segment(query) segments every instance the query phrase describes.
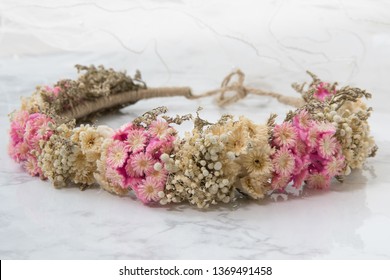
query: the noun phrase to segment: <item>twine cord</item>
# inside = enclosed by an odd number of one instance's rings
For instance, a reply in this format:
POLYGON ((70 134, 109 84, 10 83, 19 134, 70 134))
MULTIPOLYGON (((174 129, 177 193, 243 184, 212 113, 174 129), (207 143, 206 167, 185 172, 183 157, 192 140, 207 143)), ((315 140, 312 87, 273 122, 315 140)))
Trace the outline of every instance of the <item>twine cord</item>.
POLYGON ((60 114, 61 119, 63 119, 63 122, 73 119, 80 119, 89 115, 112 108, 117 106, 124 107, 135 103, 140 100, 153 98, 162 97, 185 96, 186 97, 191 95, 191 89, 188 87, 165 87, 161 88, 152 88, 142 89, 131 91, 122 92, 86 101, 76 105, 70 109, 65 111, 60 114))
POLYGON ((219 106, 227 106, 235 103, 244 98, 249 94, 254 94, 260 96, 265 96, 272 97, 278 100, 280 103, 298 108, 304 105, 304 101, 301 97, 293 97, 285 96, 281 94, 269 91, 265 91, 257 88, 248 87, 244 85, 245 75, 242 71, 238 69, 225 77, 221 84, 221 86, 219 89, 211 90, 199 95, 192 95, 187 98, 192 99, 197 99, 214 95, 218 95, 217 102, 219 106), (232 81, 232 78, 236 76, 238 81, 232 81), (228 97, 226 93, 230 92, 234 94, 228 97))
POLYGON ((285 96, 278 93, 263 90, 256 88, 248 87, 244 85, 245 75, 242 71, 238 69, 225 77, 221 84, 221 87, 217 89, 208 91, 202 94, 194 95, 189 87, 173 87, 153 88, 141 89, 113 94, 80 103, 70 109, 63 112, 60 115, 63 120, 80 119, 89 115, 115 107, 124 107, 135 103, 140 100, 153 98, 164 97, 182 96, 191 100, 203 98, 217 95, 217 104, 223 107, 233 104, 244 98, 249 94, 272 97, 278 100, 280 103, 292 106, 298 108, 304 105, 304 100, 301 98, 285 96), (228 97, 227 93, 234 93, 228 97), (236 81, 232 80, 236 77, 236 81))

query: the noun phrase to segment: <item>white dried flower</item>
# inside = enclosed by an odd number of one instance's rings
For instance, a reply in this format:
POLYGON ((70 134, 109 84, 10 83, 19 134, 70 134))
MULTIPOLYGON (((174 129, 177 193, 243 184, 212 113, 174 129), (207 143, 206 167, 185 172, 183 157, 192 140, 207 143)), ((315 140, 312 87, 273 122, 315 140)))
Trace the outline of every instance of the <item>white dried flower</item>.
POLYGON ((160 156, 161 161, 166 162, 168 162, 170 158, 168 154, 164 153, 160 156))
POLYGON ((221 170, 222 166, 222 163, 220 162, 216 162, 214 165, 214 169, 217 170, 221 170))
POLYGON ((163 166, 162 165, 160 162, 156 162, 158 163, 155 163, 153 167, 154 167, 154 170, 159 171, 161 171, 163 166))

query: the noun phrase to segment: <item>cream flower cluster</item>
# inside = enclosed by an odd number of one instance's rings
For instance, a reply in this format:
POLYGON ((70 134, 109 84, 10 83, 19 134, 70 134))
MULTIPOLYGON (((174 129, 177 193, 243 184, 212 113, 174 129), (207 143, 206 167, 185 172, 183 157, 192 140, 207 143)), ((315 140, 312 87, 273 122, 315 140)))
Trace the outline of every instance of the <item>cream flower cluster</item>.
POLYGON ((94 173, 96 170, 96 161, 101 157, 101 149, 104 139, 108 138, 114 132, 111 128, 104 126, 92 127, 88 125, 83 125, 73 129, 63 123, 55 129, 55 133, 51 136, 49 140, 42 145, 42 151, 38 158, 38 163, 44 173, 42 174, 51 181, 55 187, 63 187, 71 182, 78 185, 82 188, 95 184, 94 173))
POLYGON ((351 172, 351 169, 362 168, 366 158, 376 151, 375 143, 373 138, 370 134, 368 119, 371 109, 368 109, 366 105, 360 99, 355 102, 346 101, 338 110, 336 105, 333 105, 324 112, 325 118, 337 128, 338 134, 338 140, 341 144, 346 163, 346 166, 344 174, 347 175, 351 172))
POLYGON ((171 156, 166 154, 162 155, 162 159, 165 163, 166 169, 170 173, 165 190, 161 195, 160 204, 166 204, 172 202, 188 201, 200 208, 204 208, 219 202, 228 203, 235 199, 237 194, 236 189, 255 199, 263 198, 269 186, 269 181, 272 169, 270 157, 272 150, 268 142, 268 128, 263 125, 257 125, 243 117, 236 121, 232 116, 223 116, 216 124, 210 125, 198 118, 198 122, 192 133, 186 133, 184 139, 176 142, 175 150, 171 156))
POLYGON ((198 111, 196 118, 189 115, 172 118, 165 115, 166 107, 160 107, 146 113, 115 131, 106 126, 82 125, 76 127, 76 121, 64 120, 61 114, 73 109, 78 104, 125 91, 146 88, 145 84, 137 85, 134 81, 140 81, 139 72, 134 80, 122 73, 100 67, 78 67, 86 73, 76 80, 63 80, 50 87, 38 87, 32 97, 23 99, 21 109, 11 114, 9 153, 14 160, 20 163, 32 175, 49 180, 58 188, 76 184, 81 189, 98 186, 109 192, 123 196, 132 193, 145 204, 189 203, 203 209, 219 203, 229 203, 243 197, 259 200, 274 194, 286 194, 288 188, 294 188, 300 192, 304 186, 320 189, 328 189, 333 178, 340 180, 356 168, 361 168, 367 158, 375 155, 377 148, 369 129, 368 119, 371 111, 361 100, 371 97, 366 91, 349 87, 338 88, 336 83, 332 84, 323 82, 310 72, 313 80, 308 86, 293 84, 294 88, 301 94, 305 104, 296 110, 289 112, 282 123, 275 124, 276 115, 272 115, 265 124, 257 124, 243 116, 238 118, 225 114, 215 124, 201 119, 198 111), (193 118, 194 129, 180 138, 174 126, 193 118))

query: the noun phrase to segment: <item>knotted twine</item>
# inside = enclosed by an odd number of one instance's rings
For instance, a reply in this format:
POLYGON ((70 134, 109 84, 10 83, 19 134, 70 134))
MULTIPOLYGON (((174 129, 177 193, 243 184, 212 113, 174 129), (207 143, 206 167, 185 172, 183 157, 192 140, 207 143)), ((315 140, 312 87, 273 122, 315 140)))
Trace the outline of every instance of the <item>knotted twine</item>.
POLYGON ((244 98, 249 94, 254 94, 260 96, 267 96, 275 98, 282 104, 289 105, 298 108, 304 105, 304 101, 302 98, 292 97, 285 96, 278 93, 263 90, 256 88, 244 86, 245 74, 239 69, 232 72, 224 78, 221 84, 220 88, 214 90, 208 91, 200 95, 191 95, 186 98, 192 99, 196 99, 215 95, 219 94, 216 100, 218 105, 224 107, 235 103, 244 98), (231 80, 237 75, 237 80, 235 81, 231 80), (228 97, 227 98, 227 93, 234 93, 228 97))

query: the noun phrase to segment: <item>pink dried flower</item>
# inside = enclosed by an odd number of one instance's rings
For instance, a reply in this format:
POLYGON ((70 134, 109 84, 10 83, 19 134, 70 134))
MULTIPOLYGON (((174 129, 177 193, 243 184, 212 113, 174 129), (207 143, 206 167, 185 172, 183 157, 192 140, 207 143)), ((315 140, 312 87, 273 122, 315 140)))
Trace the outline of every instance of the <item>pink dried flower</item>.
POLYGON ((151 169, 152 169, 155 162, 155 160, 148 154, 146 154, 142 152, 130 156, 131 161, 131 165, 135 173, 139 176, 145 176, 143 175, 151 169))
POLYGON ((285 146, 289 148, 295 145, 297 137, 297 135, 295 127, 293 127, 291 123, 287 122, 284 122, 280 125, 276 125, 274 129, 274 133, 273 135, 275 144, 280 147, 285 146))
POLYGON ((106 161, 109 167, 113 169, 123 166, 125 162, 128 157, 128 153, 126 149, 126 145, 122 142, 115 140, 109 147, 107 151, 107 159, 106 161))
POLYGON ((275 174, 272 179, 271 182, 271 188, 275 190, 282 189, 286 187, 291 179, 291 177, 289 176, 283 176, 279 174, 275 174))
POLYGON ((317 122, 317 129, 318 133, 322 135, 326 134, 330 134, 332 135, 336 133, 336 129, 334 125, 332 123, 326 122, 317 122))
POLYGON ((164 120, 155 120, 157 121, 153 121, 150 126, 149 129, 150 132, 152 137, 155 137, 159 139, 164 139, 170 134, 171 130, 168 123, 164 120))
POLYGON ((123 188, 125 188, 127 187, 125 183, 125 177, 117 170, 110 167, 107 167, 107 170, 105 175, 110 183, 117 185, 123 188))
POLYGON ((152 201, 157 201, 157 195, 156 190, 163 190, 168 176, 167 172, 164 168, 159 158, 164 153, 171 153, 175 139, 175 130, 164 120, 151 122, 150 126, 145 127, 131 123, 123 126, 113 134, 114 143, 108 148, 106 162, 110 169, 107 178, 111 178, 109 182, 114 182, 120 186, 133 189, 137 196, 145 203, 152 201))
POLYGON ((9 144, 9 150, 8 148, 9 154, 17 163, 27 160, 28 155, 30 151, 30 149, 27 143, 25 142, 20 142, 15 145, 9 144))
POLYGON ((330 91, 329 88, 330 85, 327 83, 322 82, 318 85, 317 86, 316 91, 313 96, 317 98, 318 100, 323 101, 328 98, 335 93, 333 92, 335 91, 330 91))
POLYGON ((303 185, 304 182, 307 178, 308 174, 308 170, 307 168, 303 168, 299 174, 293 175, 292 179, 294 183, 292 187, 299 188, 303 185))
POLYGON ((160 148, 161 153, 165 153, 170 154, 172 152, 174 145, 175 139, 176 141, 176 136, 172 135, 170 135, 166 137, 166 138, 163 142, 161 149, 160 148))
POLYGON ((127 139, 127 145, 130 151, 134 153, 136 153, 142 151, 143 151, 147 141, 147 134, 143 131, 143 127, 138 129, 131 130, 128 134, 127 139))
POLYGON ((323 170, 324 162, 327 160, 322 157, 316 152, 314 152, 309 154, 310 158, 310 162, 309 169, 310 172, 317 171, 321 171, 323 170))
POLYGON ((295 165, 295 160, 293 155, 290 150, 289 150, 285 147, 283 147, 275 152, 273 156, 273 164, 275 172, 279 174, 284 177, 291 175, 294 169, 295 165))
POLYGON ((280 140, 275 138, 278 137, 282 126, 275 126, 272 143, 276 146, 276 151, 273 157, 273 161, 275 173, 271 181, 271 186, 275 189, 282 189, 288 185, 293 180, 293 187, 298 188, 306 182, 310 188, 328 188, 332 177, 340 174, 345 166, 344 158, 342 154, 341 146, 335 137, 336 128, 330 122, 322 122, 314 121, 306 110, 302 110, 292 118, 291 126, 296 134, 296 140, 289 145, 283 145, 280 140))
POLYGON ((136 126, 132 123, 129 123, 122 125, 119 130, 120 131, 129 133, 127 132, 129 132, 136 128, 136 126))
POLYGON ((153 138, 149 143, 146 148, 146 153, 150 154, 154 159, 159 159, 162 154, 165 153, 170 154, 173 148, 173 144, 175 137, 173 136, 169 136, 164 140, 160 140, 156 138, 153 138))
POLYGON ((45 90, 50 93, 51 93, 56 97, 58 97, 59 94, 61 90, 62 89, 58 86, 53 87, 53 88, 49 86, 45 86, 45 90))
POLYGON ((130 156, 127 160, 125 167, 126 175, 129 177, 138 177, 137 173, 134 170, 131 164, 131 162, 132 158, 130 156))
MULTIPOLYGON (((21 111, 14 114, 11 125, 10 135, 11 139, 8 150, 11 157, 17 162, 26 161, 29 157, 33 157, 36 159, 37 154, 39 154, 41 150, 39 143, 42 140, 48 140, 53 132, 48 124, 53 123, 53 120, 44 114, 38 113, 30 114, 26 111, 21 111)), ((30 158, 29 169, 31 171, 31 160, 30 158)))
POLYGON ((297 129, 305 131, 312 125, 312 121, 311 121, 309 113, 305 110, 301 110, 299 113, 294 116, 292 121, 294 126, 298 128, 297 129))
POLYGON ((39 167, 38 164, 36 157, 28 156, 26 161, 23 164, 23 166, 26 170, 31 176, 43 176, 42 171, 39 167))
POLYGON ((297 156, 302 157, 308 153, 308 149, 307 145, 303 140, 299 139, 297 139, 296 144, 292 149, 292 150, 297 156))
POLYGON ((29 115, 27 111, 19 111, 14 114, 12 119, 10 132, 11 140, 14 146, 15 145, 23 141, 25 131, 26 123, 28 119, 29 115))
POLYGON ((128 136, 129 132, 133 130, 135 127, 132 123, 128 123, 124 125, 122 125, 120 129, 116 131, 112 137, 115 140, 122 141, 126 141, 128 136))
POLYGON ((143 179, 142 177, 127 177, 126 180, 126 186, 129 187, 135 191, 137 190, 139 185, 142 183, 143 179))
POLYGON ((160 191, 163 191, 163 186, 156 181, 155 179, 151 177, 147 177, 142 183, 138 185, 136 192, 137 197, 145 204, 152 202, 155 202, 160 200, 160 198, 158 194, 160 191))
POLYGON ((279 126, 275 126, 272 143, 276 146, 276 151, 273 156, 273 163, 275 172, 271 182, 273 188, 281 189, 287 186, 289 182, 293 181, 293 187, 298 188, 302 186, 305 181, 313 188, 328 188, 332 177, 340 174, 345 165, 341 147, 334 135, 336 131, 335 127, 331 123, 325 122, 318 122, 311 119, 307 111, 303 110, 293 117, 292 121, 289 125, 283 124, 279 126), (296 139, 288 144, 280 140, 280 132, 291 126, 295 133, 296 139))
POLYGON ((303 155, 299 155, 295 154, 294 155, 295 164, 294 169, 292 173, 295 175, 296 174, 301 173, 302 170, 307 169, 310 163, 310 158, 308 154, 303 155))
POLYGON ((26 111, 23 110, 15 112, 12 116, 12 122, 15 122, 26 125, 24 124, 27 122, 29 115, 30 114, 26 111))
POLYGON ((325 164, 324 168, 324 172, 331 177, 333 177, 337 175, 340 175, 341 172, 345 166, 345 161, 343 156, 337 156, 330 158, 325 164))
POLYGON ((325 189, 329 188, 330 182, 330 177, 327 175, 323 173, 319 172, 315 172, 311 174, 308 177, 307 183, 309 188, 320 189, 325 189))
POLYGON ((165 141, 162 141, 158 139, 154 138, 149 142, 149 143, 146 148, 146 153, 150 155, 155 159, 159 159, 161 155, 163 152, 161 151, 163 147, 164 144, 165 146, 165 141))
POLYGON ((53 132, 49 127, 49 123, 53 123, 53 120, 47 116, 43 114, 38 113, 30 114, 26 123, 25 132, 25 140, 29 145, 33 149, 39 149, 39 140, 48 140, 53 132))
MULTIPOLYGON (((155 167, 147 171, 146 176, 149 177, 154 178, 158 184, 165 185, 167 178, 168 174, 166 170, 166 169, 163 168, 155 170, 157 169, 155 167)), ((161 162, 160 163, 161 165, 161 162)))
POLYGON ((310 148, 310 150, 316 148, 318 140, 319 133, 316 125, 312 125, 307 131, 306 138, 306 146, 310 148))
POLYGON ((134 170, 131 164, 132 158, 131 156, 130 156, 127 161, 125 166, 124 169, 125 170, 124 175, 126 178, 126 186, 131 188, 135 190, 137 187, 142 181, 143 177, 139 177, 137 173, 134 170))
POLYGON ((325 134, 325 135, 318 139, 318 151, 319 155, 326 159, 328 159, 334 155, 336 151, 336 138, 329 134, 325 134))

